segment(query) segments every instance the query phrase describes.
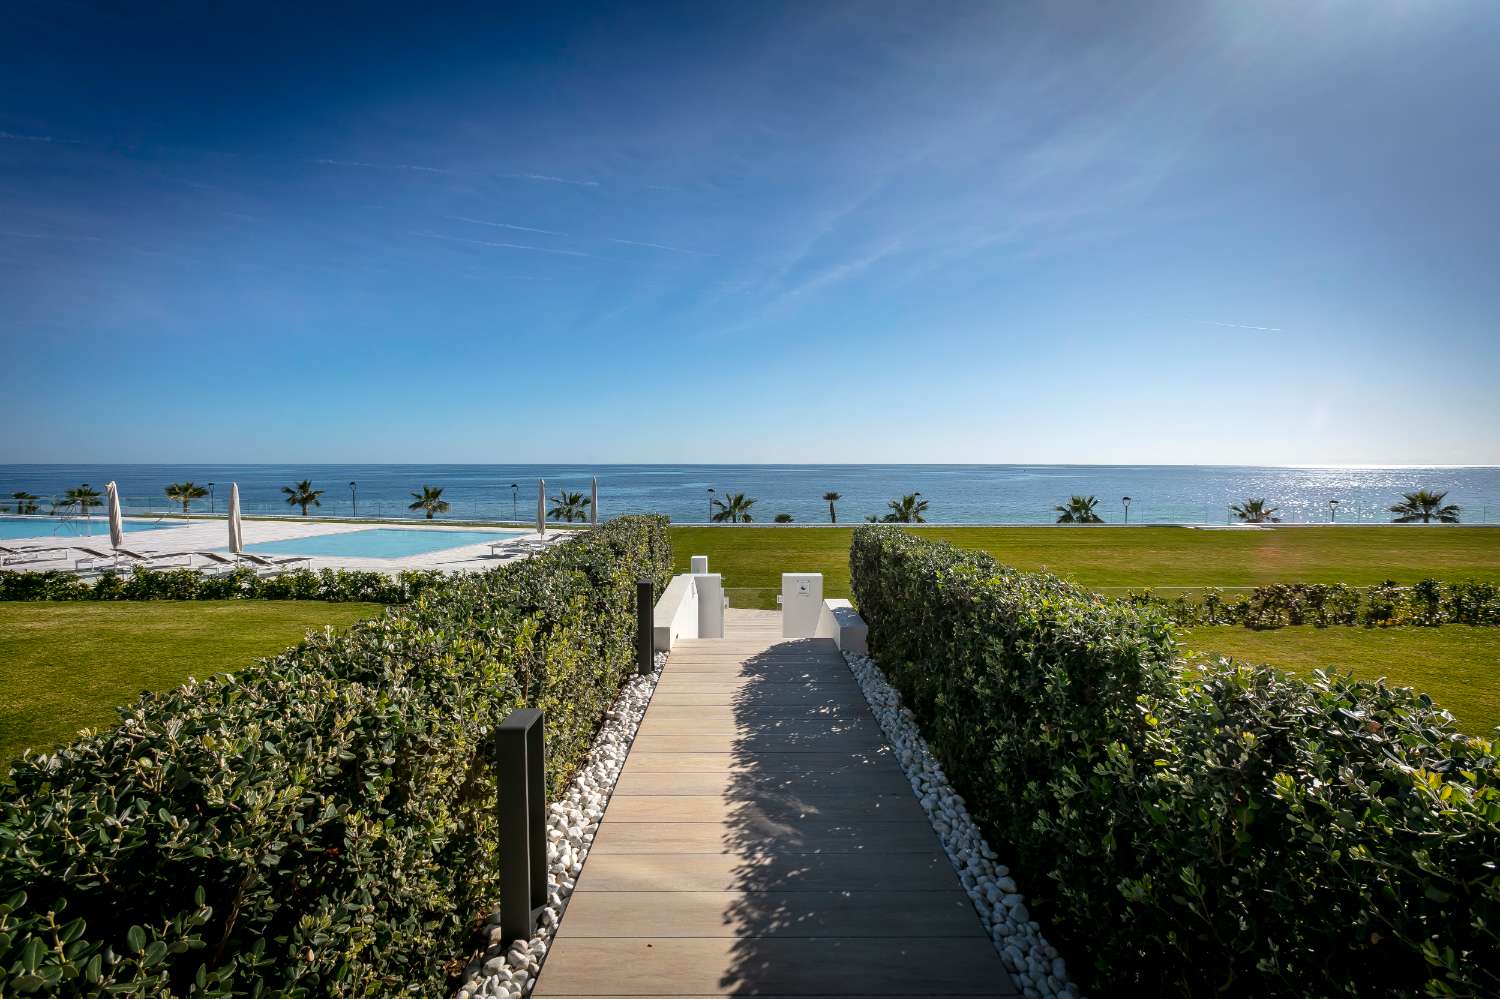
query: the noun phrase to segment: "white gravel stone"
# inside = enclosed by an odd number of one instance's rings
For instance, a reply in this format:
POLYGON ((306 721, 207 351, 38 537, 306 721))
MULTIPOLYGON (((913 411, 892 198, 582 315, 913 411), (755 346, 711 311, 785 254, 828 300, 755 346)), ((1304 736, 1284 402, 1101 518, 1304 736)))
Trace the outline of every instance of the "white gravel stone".
POLYGON ((973 902, 982 925, 1022 993, 1029 997, 1065 995, 1070 999, 1083 999, 1068 981, 1064 962, 1042 936, 1038 923, 1031 918, 1010 868, 996 862, 998 858, 975 825, 961 796, 952 790, 919 730, 911 711, 900 704, 900 696, 870 657, 844 653, 844 657, 911 784, 913 792, 925 810, 954 869, 973 902))
POLYGON ((605 808, 622 769, 630 745, 667 660, 666 653, 656 653, 654 673, 629 680, 605 718, 591 751, 561 800, 551 803, 547 815, 549 903, 540 916, 537 935, 502 948, 499 910, 493 913, 485 936, 491 946, 470 966, 469 977, 455 999, 489 996, 498 999, 520 999, 531 991, 548 949, 548 940, 555 934, 578 876, 594 839, 605 808))

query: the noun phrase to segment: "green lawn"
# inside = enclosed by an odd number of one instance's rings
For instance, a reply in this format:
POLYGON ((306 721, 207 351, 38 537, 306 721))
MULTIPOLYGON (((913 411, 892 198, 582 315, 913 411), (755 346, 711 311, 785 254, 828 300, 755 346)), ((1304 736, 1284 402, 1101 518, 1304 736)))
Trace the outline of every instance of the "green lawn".
MULTIPOLYGON (((1299 526, 1257 531, 1219 531, 1164 527, 1116 528, 1062 527, 916 527, 921 537, 945 540, 959 547, 986 550, 1002 562, 1024 569, 1047 569, 1094 589, 1236 587, 1288 581, 1373 584, 1388 578, 1410 583, 1426 576, 1500 581, 1500 529, 1483 527, 1299 526)), ((680 527, 671 528, 678 571, 686 571, 690 555, 707 554, 711 570, 723 573, 732 606, 774 608, 782 571, 823 572, 826 596, 847 596, 849 528, 680 527)))
POLYGON ((1187 632, 1182 639, 1189 651, 1227 655, 1250 662, 1266 663, 1306 674, 1317 668, 1338 667, 1365 679, 1386 678, 1391 685, 1413 687, 1430 695, 1438 704, 1452 712, 1467 731, 1483 734, 1500 723, 1500 629, 1451 625, 1438 628, 1403 628, 1379 629, 1297 626, 1260 632, 1237 626, 1204 627, 1187 632))
POLYGON ((0 604, 0 766, 26 749, 43 750, 68 742, 80 728, 109 726, 117 719, 113 707, 132 700, 143 690, 171 689, 191 675, 199 678, 244 667, 256 657, 271 655, 299 641, 307 630, 329 625, 340 627, 381 612, 380 604, 232 600, 218 601, 22 602, 0 604))

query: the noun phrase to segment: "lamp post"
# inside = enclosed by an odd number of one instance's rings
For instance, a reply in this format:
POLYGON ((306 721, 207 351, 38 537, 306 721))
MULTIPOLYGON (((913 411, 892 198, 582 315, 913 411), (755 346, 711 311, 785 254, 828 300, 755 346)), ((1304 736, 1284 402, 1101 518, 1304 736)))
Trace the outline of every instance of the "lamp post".
POLYGON ((1336 511, 1339 505, 1340 500, 1330 498, 1328 502, 1330 517, 1330 523, 1336 523, 1336 511))
POLYGON ((1124 509, 1124 523, 1128 525, 1128 520, 1130 505, 1132 501, 1132 497, 1128 496, 1123 496, 1121 501, 1124 509))
POLYGON ((210 514, 214 514, 214 498, 215 482, 208 482, 207 485, 209 491, 210 505, 210 514))
POLYGON ((708 514, 708 522, 712 522, 713 517, 712 510, 713 497, 715 493, 714 487, 707 488, 708 514))
POLYGON ((517 504, 518 484, 514 482, 510 486, 513 492, 513 521, 518 523, 518 508, 517 504))
POLYGON ((352 516, 357 518, 357 481, 349 481, 349 487, 351 491, 351 498, 352 516))

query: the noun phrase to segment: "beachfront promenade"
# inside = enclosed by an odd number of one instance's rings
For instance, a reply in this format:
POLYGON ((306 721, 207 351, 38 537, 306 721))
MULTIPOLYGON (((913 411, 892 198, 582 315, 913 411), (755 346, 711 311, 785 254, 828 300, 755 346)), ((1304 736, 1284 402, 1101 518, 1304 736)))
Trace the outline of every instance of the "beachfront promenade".
POLYGON ((920 995, 1009 996, 1018 994, 840 654, 830 639, 782 640, 777 612, 729 610, 724 639, 689 640, 674 645, 536 986, 537 997, 624 995, 920 995))

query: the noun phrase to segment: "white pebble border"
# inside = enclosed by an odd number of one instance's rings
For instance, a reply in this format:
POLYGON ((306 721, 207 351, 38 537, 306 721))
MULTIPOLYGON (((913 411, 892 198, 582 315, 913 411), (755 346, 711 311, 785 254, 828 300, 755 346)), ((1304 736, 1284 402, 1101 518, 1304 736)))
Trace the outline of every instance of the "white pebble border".
POLYGON ((541 915, 539 932, 528 941, 516 941, 508 949, 502 946, 499 910, 494 911, 486 931, 491 947, 468 965, 456 999, 519 999, 530 992, 597 831, 602 816, 667 658, 661 651, 655 655, 656 673, 631 679, 607 714, 589 755, 562 799, 550 805, 547 823, 549 900, 541 915))
POLYGON ((980 919, 1015 982, 1027 999, 1051 996, 1061 999, 1081 999, 1068 980, 1065 964, 1055 948, 1047 943, 1028 911, 1008 868, 1000 863, 968 813, 963 798, 954 792, 920 732, 911 711, 900 704, 900 697, 871 658, 845 652, 845 658, 935 830, 980 919))

